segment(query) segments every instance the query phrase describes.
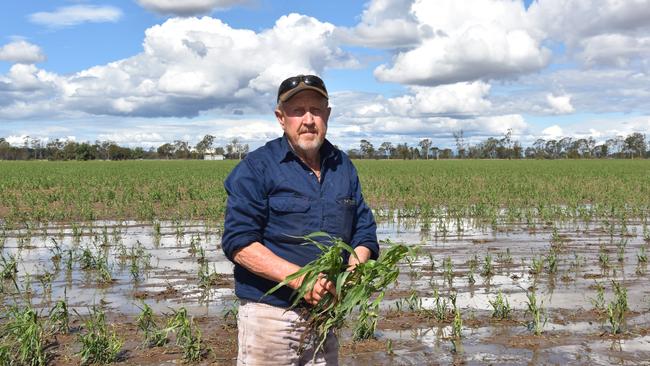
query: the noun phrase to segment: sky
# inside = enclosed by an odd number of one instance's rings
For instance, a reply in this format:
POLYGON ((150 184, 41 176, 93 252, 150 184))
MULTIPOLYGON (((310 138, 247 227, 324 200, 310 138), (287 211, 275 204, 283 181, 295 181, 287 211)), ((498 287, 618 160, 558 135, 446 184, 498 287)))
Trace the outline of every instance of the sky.
POLYGON ((415 145, 427 137, 438 147, 454 147, 453 133, 462 130, 468 142, 475 143, 490 137, 499 137, 508 131, 526 147, 539 138, 592 137, 598 142, 621 135, 650 132, 650 0, 372 0, 368 1, 230 0, 55 0, 47 1, 26 0, 0 3, 0 136, 18 146, 26 139, 91 141, 110 140, 124 146, 156 147, 179 139, 194 144, 209 133, 221 147, 235 138, 255 148, 283 133, 273 113, 279 82, 297 74, 318 74, 326 81, 332 109, 327 135, 331 142, 345 149, 357 147, 363 138, 378 146, 385 141, 415 145))

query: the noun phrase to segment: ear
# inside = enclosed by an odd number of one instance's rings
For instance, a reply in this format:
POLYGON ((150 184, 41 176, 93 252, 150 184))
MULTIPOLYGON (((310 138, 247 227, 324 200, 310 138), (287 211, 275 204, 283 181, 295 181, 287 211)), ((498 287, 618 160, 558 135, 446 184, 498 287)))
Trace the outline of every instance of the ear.
POLYGON ((330 108, 328 105, 327 110, 324 120, 326 124, 328 123, 331 112, 331 106, 330 108))
POLYGON ((285 126, 284 119, 285 117, 283 113, 280 109, 276 109, 274 113, 275 113, 276 118, 284 131, 287 131, 285 130, 285 126))

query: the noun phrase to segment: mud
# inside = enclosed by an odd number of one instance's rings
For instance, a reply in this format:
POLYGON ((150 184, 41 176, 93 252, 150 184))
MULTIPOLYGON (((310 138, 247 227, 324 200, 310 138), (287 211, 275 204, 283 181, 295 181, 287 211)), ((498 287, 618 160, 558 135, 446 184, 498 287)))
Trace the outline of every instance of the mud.
MULTIPOLYGON (((523 224, 480 225, 472 220, 457 222, 406 220, 395 219, 378 225, 379 238, 417 247, 418 258, 402 265, 397 284, 387 290, 374 340, 351 342, 351 329, 342 329, 340 356, 343 365, 512 364, 643 365, 650 361, 650 293, 647 264, 642 261, 642 247, 650 250, 644 223, 631 221, 625 223, 597 222, 531 226, 523 224), (612 281, 619 283, 627 290, 628 309, 621 333, 614 335, 605 309, 596 309, 597 288, 603 285, 605 306, 615 300, 612 281), (455 294, 463 322, 461 339, 451 337, 453 316, 450 311, 440 321, 433 313, 436 303, 434 288, 450 308, 450 294, 455 294), (536 294, 546 320, 540 335, 536 335, 527 327, 531 321, 526 294, 533 290, 536 294), (492 302, 500 290, 508 300, 512 311, 509 319, 501 320, 492 317, 492 302), (556 266, 553 271, 548 263, 552 247, 556 249, 556 266), (488 254, 491 259, 491 275, 484 273, 488 254), (536 270, 533 265, 533 258, 546 262, 536 270), (451 268, 445 269, 444 260, 452 262, 451 268), (416 300, 410 308, 408 298, 416 300)), ((174 309, 186 308, 202 331, 206 354, 201 364, 233 365, 237 350, 237 330, 229 311, 236 309, 231 266, 219 248, 220 227, 199 222, 162 222, 160 228, 135 222, 95 222, 81 225, 55 225, 4 232, 3 257, 17 256, 20 295, 5 280, 0 298, 5 305, 24 304, 26 295, 44 318, 55 301, 66 298, 70 308, 83 316, 94 305, 102 305, 120 337, 125 340, 120 363, 145 366, 182 363, 182 350, 172 341, 163 347, 150 349, 142 346, 142 336, 135 325, 141 302, 146 302, 162 319, 174 309), (78 258, 84 248, 107 255, 111 280, 102 282, 96 270, 82 270, 78 258), (149 268, 138 268, 138 280, 134 279, 128 260, 120 260, 120 251, 140 245, 151 255, 149 268), (209 286, 201 285, 199 278, 202 260, 208 262, 209 286), (68 267, 66 254, 73 252, 73 261, 68 267)), ((80 321, 73 315, 73 334, 51 337, 48 349, 53 365, 79 365, 77 333, 83 331, 80 321)))

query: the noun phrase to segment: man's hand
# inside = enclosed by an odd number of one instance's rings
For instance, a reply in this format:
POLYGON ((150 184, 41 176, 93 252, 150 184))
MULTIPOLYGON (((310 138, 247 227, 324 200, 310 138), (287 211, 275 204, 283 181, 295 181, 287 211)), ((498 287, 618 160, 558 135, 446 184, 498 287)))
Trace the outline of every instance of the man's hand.
POLYGON ((313 289, 304 296, 306 302, 311 305, 315 305, 329 292, 336 298, 336 291, 334 283, 328 280, 324 276, 320 276, 316 282, 313 289))
POLYGON ((365 263, 371 256, 371 251, 367 247, 363 246, 357 246, 354 250, 357 256, 350 255, 348 262, 348 266, 347 271, 353 271, 356 266, 360 263, 365 263))

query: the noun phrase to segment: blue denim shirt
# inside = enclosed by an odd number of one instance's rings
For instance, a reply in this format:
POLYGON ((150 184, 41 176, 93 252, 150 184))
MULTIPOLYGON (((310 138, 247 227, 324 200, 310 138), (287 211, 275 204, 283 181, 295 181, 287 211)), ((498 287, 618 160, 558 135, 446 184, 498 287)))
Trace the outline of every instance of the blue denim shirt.
MULTIPOLYGON (((319 256, 320 251, 315 245, 302 245, 307 241, 301 237, 314 232, 322 231, 339 238, 354 247, 362 245, 370 249, 373 258, 377 258, 379 251, 376 235, 376 225, 371 211, 364 201, 356 170, 348 157, 326 140, 321 147, 321 180, 295 155, 286 138, 283 136, 250 153, 233 170, 224 183, 228 196, 222 244, 225 255, 232 261, 234 252, 256 241, 261 243, 278 256, 302 267, 319 256)), ((278 283, 257 276, 235 263, 234 273, 236 294, 239 298, 262 302, 281 307, 289 307, 292 301, 293 291, 286 286, 270 295, 263 295, 278 283)))

